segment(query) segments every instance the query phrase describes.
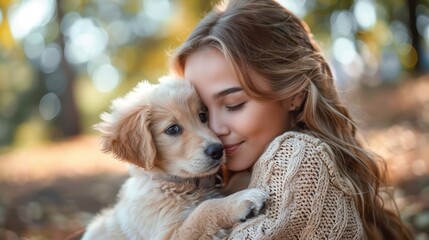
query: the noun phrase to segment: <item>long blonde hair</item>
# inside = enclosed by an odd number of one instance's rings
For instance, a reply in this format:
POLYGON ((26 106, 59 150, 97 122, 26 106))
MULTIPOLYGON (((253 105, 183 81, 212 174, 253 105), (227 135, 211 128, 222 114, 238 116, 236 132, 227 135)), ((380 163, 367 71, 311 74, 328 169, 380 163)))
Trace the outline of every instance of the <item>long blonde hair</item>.
POLYGON ((299 93, 305 93, 306 99, 296 113, 296 128, 320 138, 330 145, 336 156, 335 160, 340 173, 354 191, 354 201, 358 210, 368 239, 412 239, 411 233, 403 224, 397 213, 386 209, 380 193, 382 188, 386 183, 386 169, 383 161, 362 147, 356 136, 357 128, 348 111, 339 99, 330 68, 313 39, 307 25, 289 11, 273 0, 231 0, 220 8, 215 8, 204 17, 187 39, 174 53, 171 64, 172 70, 183 77, 187 57, 194 52, 207 48, 218 49, 233 67, 242 86, 249 96, 260 101, 278 101, 292 97, 299 93), (260 90, 253 84, 251 75, 255 72, 267 79, 271 87, 271 91, 260 90))

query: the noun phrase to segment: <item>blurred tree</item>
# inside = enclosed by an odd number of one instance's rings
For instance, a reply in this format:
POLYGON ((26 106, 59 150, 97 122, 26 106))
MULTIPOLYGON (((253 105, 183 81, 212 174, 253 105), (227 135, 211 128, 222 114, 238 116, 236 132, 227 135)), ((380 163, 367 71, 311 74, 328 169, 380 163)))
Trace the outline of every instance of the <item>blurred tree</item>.
MULTIPOLYGON (((63 94, 59 97, 62 104, 62 113, 58 116, 58 120, 59 128, 63 134, 64 137, 68 137, 80 134, 81 132, 81 127, 80 118, 75 99, 75 92, 76 71, 66 59, 65 57, 61 57, 59 66, 57 70, 63 73, 62 75, 66 84, 63 94)), ((61 23, 64 16, 63 7, 62 5, 65 1, 57 0, 55 5, 57 6, 56 11, 57 12, 56 17, 54 21, 61 23)), ((58 34, 57 40, 56 40, 61 50, 62 56, 64 56, 65 42, 63 34, 58 34)))
POLYGON ((428 31, 429 17, 429 2, 426 0, 408 0, 404 1, 400 0, 383 0, 380 2, 384 10, 385 8, 388 15, 386 19, 388 24, 399 22, 403 24, 407 27, 406 30, 405 37, 403 32, 395 32, 394 28, 391 34, 400 36, 407 39, 405 40, 409 47, 397 46, 399 55, 402 55, 405 62, 405 68, 415 76, 423 73, 428 66, 424 66, 423 56, 428 54, 425 50, 424 45, 429 43, 429 40, 424 31, 428 31), (420 29, 419 31, 418 20, 419 16, 422 19, 420 29), (418 11, 419 7, 421 11, 419 15, 418 11))
MULTIPOLYGON (((417 0, 407 0, 408 12, 408 23, 411 35, 411 40, 413 49, 418 53, 422 52, 421 51, 420 39, 421 39, 417 29, 417 12, 416 14, 417 8, 417 0)), ((422 70, 421 62, 418 56, 417 56, 415 64, 412 68, 415 73, 420 74, 422 70)))

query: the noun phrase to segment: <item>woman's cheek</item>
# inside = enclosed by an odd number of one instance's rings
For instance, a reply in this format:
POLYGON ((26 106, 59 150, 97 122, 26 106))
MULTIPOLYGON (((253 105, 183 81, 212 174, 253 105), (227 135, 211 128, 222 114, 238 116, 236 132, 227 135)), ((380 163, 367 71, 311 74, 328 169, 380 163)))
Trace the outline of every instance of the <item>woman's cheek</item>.
POLYGON ((236 130, 240 133, 244 135, 248 135, 248 134, 257 130, 257 127, 259 119, 255 118, 256 116, 253 115, 252 112, 247 109, 243 109, 231 118, 231 123, 234 124, 236 130))

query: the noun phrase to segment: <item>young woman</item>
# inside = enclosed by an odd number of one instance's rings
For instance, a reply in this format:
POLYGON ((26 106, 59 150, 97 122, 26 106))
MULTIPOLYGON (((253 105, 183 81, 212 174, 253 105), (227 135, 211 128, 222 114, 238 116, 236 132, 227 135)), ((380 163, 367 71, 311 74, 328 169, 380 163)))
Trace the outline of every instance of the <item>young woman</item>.
POLYGON ((395 212, 385 209, 380 193, 385 183, 384 173, 375 156, 363 148, 356 137, 356 126, 344 105, 340 102, 330 68, 321 53, 306 25, 295 16, 273 0, 230 0, 225 6, 212 9, 198 25, 188 38, 176 51, 172 59, 173 71, 194 84, 207 108, 209 126, 223 142, 227 158, 226 168, 233 174, 251 171, 250 187, 259 187, 270 194, 265 213, 234 228, 229 239, 412 239, 411 235, 395 212))

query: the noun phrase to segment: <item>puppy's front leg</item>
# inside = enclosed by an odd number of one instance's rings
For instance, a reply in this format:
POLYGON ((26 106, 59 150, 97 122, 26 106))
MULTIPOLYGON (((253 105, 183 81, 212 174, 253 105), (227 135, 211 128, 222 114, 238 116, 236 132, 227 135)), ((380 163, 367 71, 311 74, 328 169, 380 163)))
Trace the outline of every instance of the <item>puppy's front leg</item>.
POLYGON ((189 240, 196 239, 212 239, 219 230, 232 227, 237 223, 246 221, 249 218, 258 215, 269 195, 260 189, 245 189, 227 197, 207 200, 200 204, 188 217, 184 222, 174 233, 172 239, 185 239, 189 240))

